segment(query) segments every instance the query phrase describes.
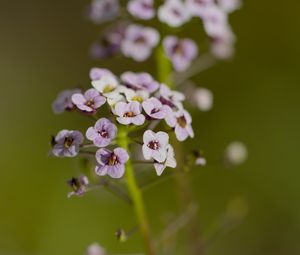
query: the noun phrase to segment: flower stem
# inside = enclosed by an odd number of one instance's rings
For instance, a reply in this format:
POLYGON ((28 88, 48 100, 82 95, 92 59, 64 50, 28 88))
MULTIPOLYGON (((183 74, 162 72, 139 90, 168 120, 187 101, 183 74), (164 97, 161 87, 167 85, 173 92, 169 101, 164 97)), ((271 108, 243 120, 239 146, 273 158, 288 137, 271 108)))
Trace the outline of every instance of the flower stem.
MULTIPOLYGON (((185 164, 183 154, 183 149, 182 145, 178 142, 176 138, 172 137, 172 144, 174 147, 177 163, 178 174, 175 174, 178 193, 178 199, 181 207, 186 209, 189 204, 193 203, 194 199, 189 178, 185 173, 185 164)), ((164 53, 162 45, 157 49, 156 53, 157 73, 157 77, 159 81, 164 83, 172 89, 174 89, 177 83, 173 79, 175 75, 171 75, 172 71, 172 67, 170 61, 166 57, 164 53)), ((187 228, 188 235, 187 238, 188 242, 189 254, 203 254, 202 247, 202 241, 200 237, 199 229, 197 227, 197 222, 195 219, 187 228)))
MULTIPOLYGON (((146 213, 143 200, 141 191, 137 184, 132 165, 130 158, 126 164, 126 169, 125 174, 127 182, 129 193, 131 197, 136 215, 139 227, 144 240, 146 252, 147 255, 154 255, 156 254, 153 241, 151 240, 150 230, 146 213)), ((118 144, 125 149, 128 150, 129 144, 128 129, 125 127, 120 127, 118 133, 118 144)))

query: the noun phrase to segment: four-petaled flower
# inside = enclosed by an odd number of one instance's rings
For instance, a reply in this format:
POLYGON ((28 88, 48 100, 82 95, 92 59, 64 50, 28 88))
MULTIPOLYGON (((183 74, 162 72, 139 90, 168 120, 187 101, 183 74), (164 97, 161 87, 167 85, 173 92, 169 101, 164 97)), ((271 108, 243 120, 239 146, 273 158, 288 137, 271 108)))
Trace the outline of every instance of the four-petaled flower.
POLYGON ((96 174, 102 176, 107 174, 113 178, 120 178, 124 175, 125 169, 125 168, 124 164, 128 161, 129 157, 129 156, 126 150, 122 148, 116 148, 112 151, 102 148, 96 152, 96 159, 98 163, 95 169, 96 174))
POLYGON ((159 86, 159 83, 153 79, 153 78, 150 74, 142 72, 143 73, 124 72, 121 76, 121 80, 124 85, 134 90, 145 90, 151 93, 157 90, 159 86))
POLYGON ((78 131, 62 130, 55 136, 54 140, 54 144, 52 150, 52 152, 55 156, 60 157, 74 157, 78 154, 80 145, 81 145, 84 139, 83 135, 78 131))
POLYGON ((147 160, 153 159, 158 162, 162 163, 166 160, 167 154, 167 149, 166 151, 167 146, 169 143, 169 136, 167 133, 160 131, 156 133, 150 130, 146 130, 143 136, 143 144, 142 149, 144 157, 147 160))
POLYGON ((142 109, 141 105, 138 101, 134 101, 127 103, 123 102, 119 102, 116 104, 114 109, 115 113, 118 117, 117 116, 117 121, 122 124, 127 125, 131 124, 138 125, 142 125, 145 121, 145 117, 142 113, 141 115, 142 109))
POLYGON ((78 196, 83 196, 86 191, 86 188, 89 183, 89 181, 87 177, 85 176, 81 176, 77 178, 74 178, 74 177, 67 181, 67 184, 71 187, 73 191, 68 193, 68 197, 70 198, 70 197, 75 195, 78 196))
POLYGON ((94 145, 98 147, 105 147, 110 144, 112 140, 116 137, 117 129, 116 125, 115 125, 109 120, 105 118, 101 118, 95 123, 94 127, 89 127, 86 133, 86 138, 92 141, 93 141, 94 145))
POLYGON ((158 43, 160 38, 159 33, 155 29, 150 27, 146 27, 139 25, 132 24, 128 26, 125 32, 125 37, 121 44, 121 50, 124 55, 128 57, 132 57, 136 61, 141 62, 149 58, 151 54, 152 50, 158 43))
POLYGON ((149 117, 153 118, 154 119, 162 119, 166 118, 167 115, 172 112, 172 109, 167 105, 163 105, 157 98, 153 97, 148 99, 142 103, 143 108, 149 117))
POLYGON ((166 150, 167 154, 166 159, 165 161, 161 163, 157 162, 154 163, 154 165, 157 175, 159 176, 163 173, 164 169, 168 167, 172 168, 176 168, 177 164, 175 157, 174 151, 173 147, 169 144, 168 146, 167 144, 166 150))
POLYGON ((87 112, 93 113, 94 112, 106 102, 106 99, 102 96, 101 96, 97 90, 93 89, 88 89, 84 94, 78 93, 74 94, 72 97, 72 101, 76 106, 76 107, 82 111, 87 112))
POLYGON ((74 89, 72 90, 65 90, 58 94, 57 98, 55 100, 52 104, 52 108, 54 113, 59 114, 63 113, 65 111, 70 111, 74 109, 75 107, 75 106, 72 101, 72 95, 81 92, 79 89, 74 89))
POLYGON ((183 100, 184 102, 185 96, 180 92, 171 90, 171 89, 164 84, 161 84, 159 92, 157 96, 162 103, 163 104, 170 106, 172 108, 176 108, 181 109, 183 108, 182 103, 183 100))
POLYGON ((145 20, 147 20, 152 19, 155 15, 155 11, 153 5, 153 0, 132 0, 128 2, 127 8, 129 13, 135 17, 145 20))
POLYGON ((115 78, 115 76, 112 72, 107 69, 103 68, 98 68, 94 67, 96 68, 91 68, 89 75, 91 80, 94 81, 100 80, 102 77, 106 76, 110 76, 115 78))
POLYGON ((185 110, 178 110, 177 112, 173 112, 173 114, 169 114, 166 118, 166 121, 168 125, 174 129, 176 137, 179 141, 183 141, 187 139, 190 136, 192 138, 194 137, 194 133, 191 125, 192 119, 189 113, 185 110))
POLYGON ((178 27, 189 21, 191 17, 190 13, 185 5, 182 1, 178 0, 167 0, 158 10, 158 17, 160 21, 168 24, 169 26, 174 27, 178 27))
POLYGON ((196 44, 193 40, 189 39, 180 39, 175 36, 168 36, 163 40, 163 44, 166 54, 171 61, 175 70, 180 72, 186 70, 190 65, 192 61, 196 57, 198 53, 198 49, 196 44))

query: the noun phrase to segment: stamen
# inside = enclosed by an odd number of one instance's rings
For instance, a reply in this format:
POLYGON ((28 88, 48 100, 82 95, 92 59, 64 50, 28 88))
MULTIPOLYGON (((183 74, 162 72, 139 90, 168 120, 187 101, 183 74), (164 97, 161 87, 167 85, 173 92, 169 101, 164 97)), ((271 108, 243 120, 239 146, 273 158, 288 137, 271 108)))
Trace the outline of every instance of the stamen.
POLYGON ((159 147, 159 142, 157 141, 150 141, 147 146, 151 149, 154 150, 158 150, 160 146, 159 147))

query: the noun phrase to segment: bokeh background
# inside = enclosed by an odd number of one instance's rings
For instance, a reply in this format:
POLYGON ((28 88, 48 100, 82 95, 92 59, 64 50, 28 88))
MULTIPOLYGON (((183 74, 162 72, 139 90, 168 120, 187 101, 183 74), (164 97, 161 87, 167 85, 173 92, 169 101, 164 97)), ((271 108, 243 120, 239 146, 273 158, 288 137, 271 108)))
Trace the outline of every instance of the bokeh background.
MULTIPOLYGON (((1 1, 0 16, 0 76, 1 92, 0 109, 1 117, 0 134, 1 138, 0 203, 0 254, 41 254, 45 255, 62 254, 82 254, 88 244, 95 241, 99 242, 111 252, 140 252, 143 244, 137 234, 124 244, 119 244, 113 236, 115 230, 120 227, 129 228, 135 223, 131 208, 103 190, 88 193, 83 199, 66 199, 68 188, 64 181, 78 172, 78 164, 73 160, 48 157, 49 136, 62 128, 84 129, 89 123, 75 114, 53 115, 50 104, 60 90, 78 85, 88 87, 88 71, 93 66, 110 67, 118 73, 131 67, 137 71, 143 67, 128 60, 121 60, 117 66, 111 61, 95 62, 88 57, 88 47, 100 33, 101 28, 83 19, 83 10, 89 1, 82 0, 76 1, 39 1, 35 0, 19 1, 1 1)), ((242 197, 248 202, 249 212, 243 222, 228 232, 218 235, 207 248, 207 254, 238 254, 275 255, 300 254, 300 224, 299 145, 300 139, 299 102, 300 88, 299 61, 300 57, 299 40, 299 13, 300 3, 292 0, 284 2, 250 0, 244 2, 244 8, 231 16, 230 20, 238 39, 236 57, 227 63, 222 63, 198 75, 194 80, 200 85, 211 89, 215 95, 215 105, 212 111, 206 114, 194 113, 194 127, 197 133, 196 139, 187 142, 188 146, 201 147, 209 158, 215 158, 222 154, 225 147, 231 140, 242 140, 249 148, 249 158, 246 164, 232 170, 226 169, 216 164, 194 171, 191 175, 193 189, 200 206, 198 217, 205 231, 224 211, 229 201, 236 197, 242 197)), ((163 215, 178 209, 174 181, 171 179, 146 191, 145 197, 154 232, 158 235, 163 215)), ((192 33, 197 33, 198 29, 195 25, 192 33)))

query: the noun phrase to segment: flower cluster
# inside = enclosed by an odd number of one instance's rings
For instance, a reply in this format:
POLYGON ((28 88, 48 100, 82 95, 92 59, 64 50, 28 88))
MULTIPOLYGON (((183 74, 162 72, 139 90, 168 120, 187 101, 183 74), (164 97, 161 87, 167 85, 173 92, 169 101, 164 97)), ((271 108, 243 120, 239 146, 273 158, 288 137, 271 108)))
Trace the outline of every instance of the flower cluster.
MULTIPOLYGON (((150 21, 156 17, 162 23, 167 25, 172 29, 180 27, 194 18, 202 20, 204 30, 210 40, 211 53, 217 58, 223 59, 231 57, 233 53, 233 46, 235 42, 235 38, 228 21, 228 15, 239 8, 241 4, 240 0, 167 0, 158 7, 154 5, 154 0, 129 0, 126 6, 127 11, 134 20, 150 21)), ((105 32, 100 41, 92 45, 91 52, 92 56, 97 59, 112 56, 120 51, 124 56, 129 57, 139 62, 147 60, 151 55, 152 51, 158 44, 160 40, 160 34, 155 28, 133 23, 129 21, 127 16, 123 17, 121 10, 121 3, 117 0, 92 0, 88 10, 88 15, 90 19, 96 23, 100 23, 113 20, 118 17, 123 20, 110 28, 105 32)), ((190 66, 192 62, 198 55, 198 48, 196 43, 191 38, 178 38, 175 34, 170 34, 162 38, 162 42, 165 54, 171 61, 175 71, 180 72, 184 71, 190 66)), ((170 33, 174 32, 171 29, 170 33)))
MULTIPOLYGON (((57 108, 68 110, 72 104, 72 109, 76 109, 83 114, 97 119, 94 125, 87 128, 85 135, 87 141, 93 142, 92 144, 84 143, 84 137, 79 131, 67 130, 60 131, 54 138, 52 152, 56 157, 73 157, 85 151, 86 147, 98 149, 95 152, 96 163, 95 172, 98 176, 108 175, 113 178, 120 178, 124 175, 126 162, 129 160, 129 152, 117 145, 118 130, 124 126, 134 131, 140 126, 146 130, 143 134, 142 149, 143 155, 146 160, 153 163, 157 175, 161 175, 166 167, 176 168, 176 161, 173 147, 169 142, 169 135, 166 131, 170 131, 175 133, 175 137, 180 141, 184 141, 189 137, 194 137, 194 133, 191 125, 192 120, 190 114, 184 108, 183 103, 185 96, 180 92, 171 90, 167 85, 161 84, 157 81, 148 73, 142 73, 124 72, 119 78, 107 69, 93 68, 90 72, 91 83, 92 87, 85 92, 81 92, 77 90, 71 92, 64 92, 59 95, 54 104, 57 108), (98 113, 105 103, 108 105, 111 116, 98 118, 98 113), (149 128, 150 124, 156 126, 161 120, 165 120, 165 124, 160 126, 168 130, 156 132, 149 128)), ((74 194, 81 194, 86 184, 74 178, 70 184, 74 191, 74 194)), ((62 111, 54 111, 58 114, 62 111)))

